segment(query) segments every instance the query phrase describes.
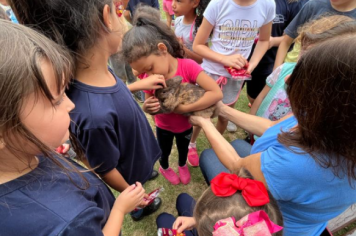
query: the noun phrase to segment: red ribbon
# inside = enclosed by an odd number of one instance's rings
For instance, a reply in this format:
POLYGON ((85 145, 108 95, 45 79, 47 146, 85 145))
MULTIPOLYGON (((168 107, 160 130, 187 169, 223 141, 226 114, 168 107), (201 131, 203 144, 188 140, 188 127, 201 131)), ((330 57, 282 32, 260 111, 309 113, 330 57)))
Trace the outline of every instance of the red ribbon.
POLYGON ((253 206, 254 207, 258 206, 262 206, 269 203, 269 198, 268 193, 263 183, 259 181, 254 180, 240 177, 235 174, 221 173, 215 177, 211 182, 211 188, 214 194, 219 197, 226 197, 231 196, 238 191, 242 191, 242 195, 249 206, 253 206))

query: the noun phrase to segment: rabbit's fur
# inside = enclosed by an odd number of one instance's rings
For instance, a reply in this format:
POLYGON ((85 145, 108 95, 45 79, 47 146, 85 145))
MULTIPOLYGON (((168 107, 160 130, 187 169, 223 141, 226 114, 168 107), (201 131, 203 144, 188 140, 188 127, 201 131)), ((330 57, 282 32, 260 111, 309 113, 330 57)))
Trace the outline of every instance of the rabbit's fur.
MULTIPOLYGON (((161 108, 157 114, 162 113, 169 113, 173 112, 176 107, 180 104, 190 104, 195 102, 201 98, 204 94, 205 90, 199 86, 188 83, 181 83, 183 77, 177 76, 170 79, 166 80, 166 88, 158 89, 155 92, 155 96, 159 101, 161 108)), ((183 114, 187 116, 194 115, 201 116, 207 118, 212 117, 215 109, 215 105, 200 111, 196 111, 183 114)))

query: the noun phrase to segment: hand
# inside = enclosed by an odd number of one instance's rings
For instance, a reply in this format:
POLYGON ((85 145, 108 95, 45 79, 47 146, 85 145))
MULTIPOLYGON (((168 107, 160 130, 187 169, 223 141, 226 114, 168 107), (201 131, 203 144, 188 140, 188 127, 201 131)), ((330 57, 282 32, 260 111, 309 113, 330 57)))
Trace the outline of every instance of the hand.
POLYGON ((157 113, 160 109, 160 105, 158 99, 153 96, 148 98, 147 98, 144 103, 142 108, 146 113, 153 114, 157 113))
POLYGON ((222 101, 220 101, 216 103, 215 106, 216 106, 213 116, 212 116, 213 118, 219 116, 221 112, 221 109, 226 106, 222 101))
POLYGON ((222 64, 225 66, 233 67, 237 69, 241 69, 242 68, 246 65, 247 61, 241 54, 235 54, 233 55, 227 56, 223 56, 220 62, 222 64))
POLYGON ((194 228, 196 224, 196 222, 194 218, 192 217, 178 217, 174 223, 173 224, 173 229, 176 229, 178 233, 182 233, 185 230, 190 230, 194 228))
POLYGON ((181 104, 179 105, 175 108, 173 112, 177 114, 182 114, 190 112, 189 105, 190 104, 185 105, 181 104))
POLYGON ((145 193, 145 191, 142 186, 141 183, 137 182, 136 181, 136 185, 132 185, 128 187, 122 192, 121 193, 116 200, 113 207, 113 210, 116 210, 122 213, 122 214, 126 214, 130 212, 136 208, 142 201, 144 197, 145 193))
POLYGON ((154 90, 167 87, 166 86, 166 84, 164 76, 156 74, 152 75, 150 75, 150 76, 146 78, 136 82, 137 83, 139 83, 140 90, 154 90))
POLYGON ((256 67, 257 65, 252 64, 254 63, 249 63, 248 67, 246 71, 247 74, 251 75, 251 74, 256 67))
POLYGON ((206 118, 199 116, 190 116, 189 121, 192 125, 201 127, 202 126, 204 122, 211 122, 210 118, 206 118))
POLYGON ((143 208, 147 206, 148 204, 148 200, 147 200, 149 197, 149 195, 145 193, 144 196, 144 197, 141 202, 138 206, 138 207, 143 208))

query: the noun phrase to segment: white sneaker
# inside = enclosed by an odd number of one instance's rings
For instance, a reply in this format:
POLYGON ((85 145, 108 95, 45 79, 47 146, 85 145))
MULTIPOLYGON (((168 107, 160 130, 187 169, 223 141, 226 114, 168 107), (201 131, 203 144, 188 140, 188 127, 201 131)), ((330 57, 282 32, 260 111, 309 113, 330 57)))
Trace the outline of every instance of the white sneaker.
POLYGON ((237 130, 237 126, 233 123, 229 121, 228 120, 227 131, 232 132, 236 132, 237 130))

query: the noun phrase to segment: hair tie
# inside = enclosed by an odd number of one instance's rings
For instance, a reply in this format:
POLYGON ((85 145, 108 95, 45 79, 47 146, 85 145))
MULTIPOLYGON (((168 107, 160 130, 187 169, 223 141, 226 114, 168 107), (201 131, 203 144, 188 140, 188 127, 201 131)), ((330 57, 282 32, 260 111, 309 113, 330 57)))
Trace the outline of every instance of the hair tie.
POLYGON ((261 206, 269 203, 269 198, 268 193, 265 187, 262 182, 237 176, 236 174, 221 173, 215 177, 211 182, 211 189, 216 196, 221 197, 227 197, 231 196, 237 192, 238 190, 242 191, 242 195, 245 200, 249 206, 261 206))
POLYGON ((270 236, 274 233, 279 231, 284 228, 272 222, 266 212, 262 210, 248 214, 236 222, 234 217, 230 217, 225 219, 219 220, 214 226, 214 230, 212 234, 214 236, 270 236))

